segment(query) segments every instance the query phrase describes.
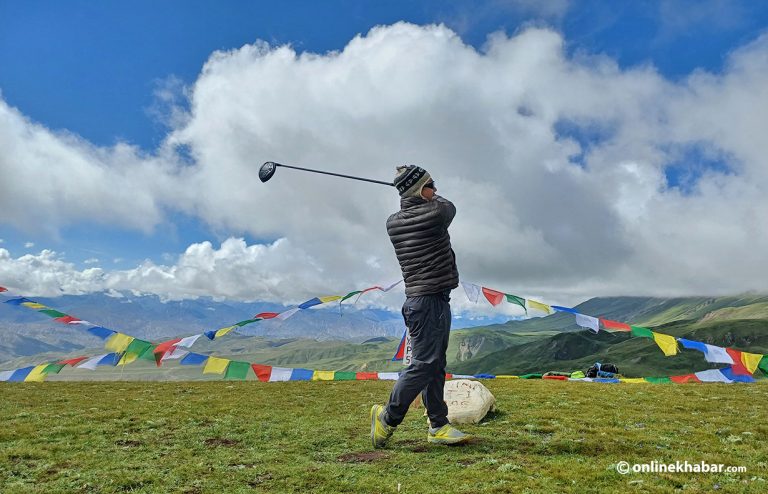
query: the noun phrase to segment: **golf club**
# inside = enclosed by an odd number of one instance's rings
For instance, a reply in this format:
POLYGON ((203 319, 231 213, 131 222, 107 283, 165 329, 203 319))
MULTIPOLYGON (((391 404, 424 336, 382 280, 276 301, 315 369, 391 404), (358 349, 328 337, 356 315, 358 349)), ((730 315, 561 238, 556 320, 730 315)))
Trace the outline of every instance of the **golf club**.
POLYGON ((395 186, 393 183, 364 178, 341 174, 317 170, 293 166, 272 162, 266 162, 259 168, 259 177, 262 182, 267 182, 275 173, 277 167, 282 167, 329 175, 346 178, 363 181, 380 184, 391 186, 395 186))

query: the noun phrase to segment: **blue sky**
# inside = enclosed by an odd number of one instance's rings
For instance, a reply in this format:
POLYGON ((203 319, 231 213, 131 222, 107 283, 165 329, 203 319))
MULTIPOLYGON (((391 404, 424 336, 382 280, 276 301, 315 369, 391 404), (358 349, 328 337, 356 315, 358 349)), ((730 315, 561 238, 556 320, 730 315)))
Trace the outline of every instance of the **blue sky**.
MULTIPOLYGON (((169 110, 157 91, 175 86, 174 101, 183 112, 191 107, 179 87, 194 88, 204 64, 216 50, 235 50, 263 39, 272 47, 290 44, 298 54, 343 51, 356 35, 365 35, 375 26, 390 26, 401 20, 419 26, 440 22, 481 54, 487 49, 491 33, 502 31, 511 40, 530 29, 550 30, 562 37, 564 56, 569 62, 595 56, 612 61, 621 73, 648 70, 667 85, 685 84, 695 72, 724 77, 732 53, 760 38, 768 25, 768 6, 761 2, 713 1, 561 1, 501 0, 484 2, 402 1, 255 2, 231 1, 96 2, 0 1, 0 96, 30 124, 37 124, 57 135, 68 134, 92 150, 111 150, 120 142, 133 146, 137 155, 155 156, 169 135, 180 127, 163 119, 169 110)), ((232 219, 217 221, 198 204, 177 208, 171 203, 161 207, 162 218, 144 227, 79 214, 46 224, 43 208, 31 223, 0 221, 0 247, 8 250, 12 258, 50 248, 80 271, 96 264, 105 269, 131 269, 147 258, 158 264, 171 264, 190 245, 210 240, 215 247, 230 237, 244 238, 247 245, 267 243, 290 235, 272 228, 258 228, 232 219)), ((736 173, 729 150, 709 144, 704 138, 669 144, 666 152, 674 155, 662 170, 669 188, 686 195, 696 193, 700 178, 710 172, 725 176, 736 173)), ((590 151, 613 134, 609 119, 597 126, 560 120, 553 127, 559 140, 573 140, 581 148, 569 160, 586 169, 590 151)), ((569 234, 563 228, 541 234, 546 239, 569 234)), ((257 163, 272 158, 255 156, 257 163)), ((14 163, 13 167, 25 167, 28 163, 14 163)), ((77 184, 60 184, 77 190, 77 184)))

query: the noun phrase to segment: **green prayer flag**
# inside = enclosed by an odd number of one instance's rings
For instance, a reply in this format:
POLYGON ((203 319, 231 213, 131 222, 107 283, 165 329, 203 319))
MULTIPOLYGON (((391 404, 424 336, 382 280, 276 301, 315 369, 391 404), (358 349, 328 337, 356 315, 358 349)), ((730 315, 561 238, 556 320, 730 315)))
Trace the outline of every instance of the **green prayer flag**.
POLYGON ((642 337, 649 338, 653 339, 653 332, 647 328, 636 326, 631 326, 631 333, 633 337, 642 337))
POLYGON ((67 314, 58 311, 53 309, 43 309, 38 311, 39 312, 47 315, 53 318, 67 317, 67 314))
POLYGON ((53 363, 51 364, 50 364, 44 369, 42 371, 43 374, 57 374, 66 366, 63 364, 57 364, 53 363))
POLYGON ((670 378, 668 377, 647 377, 643 378, 648 382, 651 383, 655 383, 659 384, 664 383, 670 383, 672 382, 670 378))
POLYGON ((156 362, 156 357, 154 354, 154 349, 158 346, 156 345, 150 344, 149 348, 147 348, 144 352, 139 355, 139 358, 153 362, 156 362))
POLYGON ((353 291, 342 297, 339 303, 340 303, 354 296, 355 295, 362 293, 362 291, 353 291))
POLYGON ((525 311, 527 315, 527 309, 524 298, 509 294, 505 294, 507 302, 521 306, 525 311))
POLYGON ((250 364, 246 362, 234 361, 230 361, 225 373, 224 380, 245 380, 247 376, 248 372, 250 368, 250 364))
POLYGON ((152 343, 150 342, 138 339, 133 339, 130 343, 125 349, 125 353, 129 355, 135 355, 138 357, 142 356, 143 354, 153 347, 152 343))
POLYGON ((334 380, 356 380, 356 372, 342 372, 338 371, 334 373, 334 380))
POLYGON ((758 368, 762 370, 764 374, 768 375, 768 355, 764 355, 760 361, 758 365, 758 368))
POLYGON ((544 374, 538 373, 529 373, 531 374, 527 374, 521 375, 518 377, 521 379, 541 379, 543 375, 544 374))
POLYGON ((258 319, 250 319, 242 321, 239 322, 235 324, 236 326, 241 327, 252 323, 257 321, 261 320, 260 318, 258 319))

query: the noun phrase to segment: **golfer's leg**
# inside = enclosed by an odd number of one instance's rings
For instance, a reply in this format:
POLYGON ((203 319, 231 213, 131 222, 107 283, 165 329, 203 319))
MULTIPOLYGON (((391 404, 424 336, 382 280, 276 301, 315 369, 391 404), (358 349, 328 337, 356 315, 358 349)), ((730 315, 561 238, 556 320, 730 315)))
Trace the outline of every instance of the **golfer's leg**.
POLYGON ((410 405, 419 393, 428 385, 440 363, 434 356, 436 352, 435 347, 440 347, 440 341, 434 341, 429 323, 430 319, 430 296, 408 298, 403 308, 405 322, 411 337, 412 355, 412 362, 400 376, 394 387, 387 405, 384 420, 389 426, 398 426, 404 418, 410 405))
POLYGON ((435 328, 434 339, 436 344, 434 349, 435 353, 434 358, 438 364, 435 368, 427 386, 422 393, 422 398, 429 417, 430 423, 433 428, 441 427, 449 422, 447 418, 448 408, 444 400, 445 371, 447 362, 446 355, 449 337, 451 316, 449 303, 435 297, 435 308, 432 312, 433 318, 431 326, 435 328))

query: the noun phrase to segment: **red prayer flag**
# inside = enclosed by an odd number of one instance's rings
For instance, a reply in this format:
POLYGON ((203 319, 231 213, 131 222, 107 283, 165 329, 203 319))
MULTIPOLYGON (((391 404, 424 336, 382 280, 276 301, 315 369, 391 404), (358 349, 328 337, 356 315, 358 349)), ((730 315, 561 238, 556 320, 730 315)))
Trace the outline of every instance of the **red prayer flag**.
POLYGON ((394 356, 393 355, 392 361, 401 361, 404 359, 405 351, 405 347, 407 328, 402 337, 394 356))
POLYGON ((259 380, 263 382, 268 382, 271 374, 272 367, 263 365, 255 364, 251 364, 252 369, 253 367, 254 372, 259 380))
POLYGON ((8 290, 4 287, 0 286, 0 292, 4 292, 8 290))
POLYGON ((482 291, 485 296, 490 303, 494 306, 498 305, 504 300, 505 294, 501 292, 484 287, 482 287, 482 291))
POLYGON ((62 365, 67 365, 74 366, 78 363, 82 361, 87 359, 89 357, 79 357, 75 358, 58 361, 57 364, 62 365))
POLYGON ((264 312, 257 314, 251 319, 259 319, 257 318, 264 319, 269 319, 277 317, 280 313, 272 312, 264 312))
POLYGON ((689 375, 670 376, 670 380, 675 383, 701 382, 698 377, 694 374, 687 374, 689 375))
POLYGON ((446 380, 449 380, 453 378, 453 375, 449 373, 446 373, 446 380))
POLYGON ((624 323, 619 322, 605 319, 600 319, 600 321, 606 329, 610 329, 624 331, 631 331, 631 326, 624 323))
POLYGON ((63 323, 68 324, 68 323, 81 321, 81 320, 72 316, 67 315, 67 316, 56 318, 53 320, 63 323))
POLYGON ((181 338, 174 338, 176 339, 169 340, 161 343, 157 345, 153 351, 156 354, 164 354, 172 351, 172 347, 177 343, 181 341, 181 338))
POLYGON ((376 372, 357 372, 356 375, 356 380, 377 380, 378 378, 378 373, 376 372))
POLYGON ((566 381, 569 378, 566 376, 554 375, 550 375, 548 376, 546 375, 542 377, 542 379, 566 381))
POLYGON ((731 356, 734 362, 732 366, 732 370, 734 374, 741 375, 752 375, 747 368, 743 365, 742 358, 742 352, 731 348, 725 348, 726 352, 731 356))

